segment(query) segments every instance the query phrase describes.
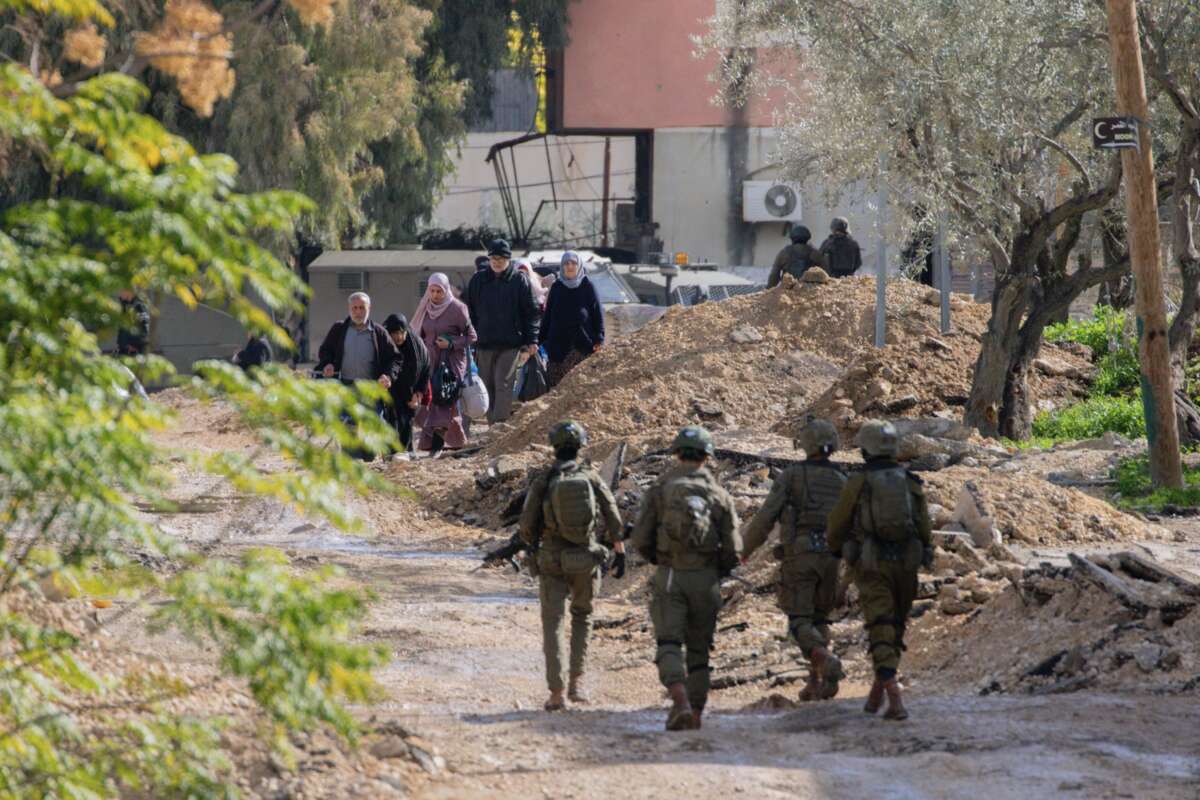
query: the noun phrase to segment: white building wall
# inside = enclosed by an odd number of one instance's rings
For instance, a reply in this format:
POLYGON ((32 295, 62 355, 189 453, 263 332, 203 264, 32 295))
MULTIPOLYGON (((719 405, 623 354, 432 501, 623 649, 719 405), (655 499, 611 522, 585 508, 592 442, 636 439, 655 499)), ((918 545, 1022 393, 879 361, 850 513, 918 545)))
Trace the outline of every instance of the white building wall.
MULTIPOLYGON (((663 128, 654 132, 653 183, 653 217, 661 225, 657 234, 668 251, 686 251, 692 260, 707 260, 729 266, 770 266, 779 250, 788 244, 789 223, 743 223, 741 207, 742 181, 748 173, 751 180, 768 180, 779 176, 779 171, 771 166, 776 163, 777 134, 773 128, 752 128, 737 132, 728 128, 663 128), (735 174, 730 164, 740 160, 744 167, 735 174)), ((826 207, 823 187, 815 181, 801 184, 803 221, 812 231, 814 244, 819 245, 827 234, 833 216, 846 216, 863 250, 864 269, 873 265, 875 212, 862 198, 848 192, 836 208, 826 207)))

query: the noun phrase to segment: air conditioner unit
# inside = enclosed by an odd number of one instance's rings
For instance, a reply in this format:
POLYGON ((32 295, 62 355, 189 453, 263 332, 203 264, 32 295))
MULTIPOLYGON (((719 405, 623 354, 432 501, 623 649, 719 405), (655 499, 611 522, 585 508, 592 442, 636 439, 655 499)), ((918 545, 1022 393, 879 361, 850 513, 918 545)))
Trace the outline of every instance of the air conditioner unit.
POLYGON ((369 273, 365 271, 344 271, 337 273, 337 286, 339 290, 355 292, 358 291, 367 291, 369 283, 369 273))
POLYGON ((796 184, 780 181, 743 181, 743 221, 751 222, 800 221, 802 215, 800 187, 796 184))

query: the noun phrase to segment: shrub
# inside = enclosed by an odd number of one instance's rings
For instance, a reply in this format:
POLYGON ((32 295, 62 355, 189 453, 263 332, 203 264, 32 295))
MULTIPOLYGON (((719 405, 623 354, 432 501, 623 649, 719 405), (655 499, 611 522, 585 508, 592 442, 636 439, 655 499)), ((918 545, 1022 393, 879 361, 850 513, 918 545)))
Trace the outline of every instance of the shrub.
POLYGON ((1144 436, 1145 432, 1140 393, 1127 397, 1092 397, 1080 403, 1056 411, 1039 414, 1033 421, 1033 433, 1035 437, 1045 437, 1057 440, 1072 440, 1098 437, 1109 431, 1133 438, 1144 436))
POLYGON ((1098 359, 1109 352, 1118 343, 1122 341, 1125 322, 1125 312, 1106 306, 1097 306, 1093 317, 1085 320, 1074 320, 1049 326, 1045 332, 1045 340, 1052 342, 1074 342, 1088 346, 1093 352, 1094 358, 1098 359))

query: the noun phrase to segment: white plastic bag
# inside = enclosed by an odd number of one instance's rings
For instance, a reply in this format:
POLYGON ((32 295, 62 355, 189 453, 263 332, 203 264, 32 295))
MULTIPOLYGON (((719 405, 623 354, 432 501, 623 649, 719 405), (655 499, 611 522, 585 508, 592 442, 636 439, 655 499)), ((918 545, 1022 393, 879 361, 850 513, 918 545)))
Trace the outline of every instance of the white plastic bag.
POLYGON ((460 398, 462 411, 471 419, 476 420, 486 417, 491 399, 474 363, 473 358, 469 355, 470 362, 467 375, 463 382, 460 398))

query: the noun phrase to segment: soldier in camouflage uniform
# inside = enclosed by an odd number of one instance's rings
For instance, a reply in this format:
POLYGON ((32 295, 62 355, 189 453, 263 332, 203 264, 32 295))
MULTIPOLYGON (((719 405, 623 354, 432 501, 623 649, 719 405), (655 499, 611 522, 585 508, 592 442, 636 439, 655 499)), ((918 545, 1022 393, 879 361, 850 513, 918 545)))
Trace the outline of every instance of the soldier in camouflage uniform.
POLYGON ((679 464, 664 474, 645 495, 633 533, 633 545, 646 560, 658 567, 653 579, 650 611, 657 641, 656 662, 662 684, 668 689, 673 705, 666 722, 667 731, 699 728, 709 689, 709 657, 721 603, 720 580, 738 565, 741 547, 736 510, 729 494, 703 465, 714 450, 710 433, 698 426, 688 426, 681 430, 671 446, 679 464))
POLYGON ((864 471, 850 477, 828 521, 828 544, 832 552, 842 555, 850 565, 858 591, 876 677, 863 710, 874 715, 880 709, 885 693, 888 700, 887 719, 902 720, 907 718, 896 674, 904 648, 903 639, 907 620, 916 594, 918 568, 933 563, 931 524, 921 481, 895 460, 899 441, 893 424, 874 420, 862 425, 858 440, 866 461, 864 471))
POLYGON ((785 272, 798 280, 812 266, 826 267, 827 261, 821 251, 811 245, 811 232, 806 226, 798 224, 792 227, 790 234, 792 243, 780 251, 775 260, 767 284, 768 288, 773 288, 782 280, 782 276, 785 272))
POLYGON ((583 685, 594 598, 600 589, 601 567, 607 556, 607 549, 600 543, 599 528, 602 523, 615 554, 612 577, 620 579, 626 570, 620 513, 610 488, 588 463, 579 461, 579 450, 588 442, 585 430, 577 422, 565 421, 553 427, 548 438, 555 451, 555 464, 530 483, 519 524, 520 537, 529 547, 533 571, 538 575, 546 674, 550 695, 543 707, 549 712, 564 708, 563 692, 561 627, 569 598, 571 619, 568 699, 579 704, 589 701, 583 685))
POLYGON ((823 420, 810 420, 800 433, 798 444, 805 451, 806 459, 798 465, 786 468, 775 480, 764 504, 748 524, 743 534, 745 558, 766 541, 776 523, 780 522, 780 543, 775 549, 775 557, 781 562, 778 596, 779 607, 788 615, 788 633, 811 661, 808 680, 800 695, 801 702, 835 697, 843 673, 840 660, 830 651, 829 617, 836 605, 839 561, 830 551, 826 541, 826 521, 846 483, 846 474, 828 458, 838 447, 838 437, 833 425, 823 420))

